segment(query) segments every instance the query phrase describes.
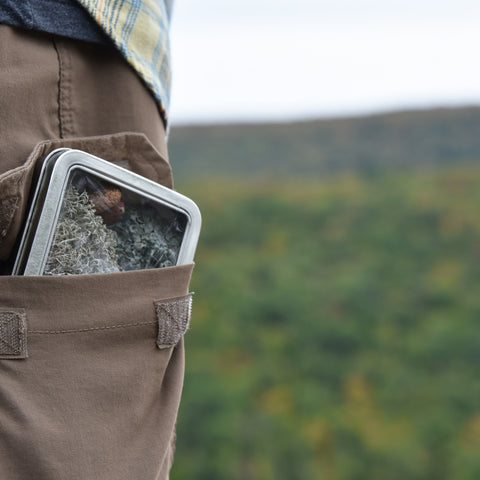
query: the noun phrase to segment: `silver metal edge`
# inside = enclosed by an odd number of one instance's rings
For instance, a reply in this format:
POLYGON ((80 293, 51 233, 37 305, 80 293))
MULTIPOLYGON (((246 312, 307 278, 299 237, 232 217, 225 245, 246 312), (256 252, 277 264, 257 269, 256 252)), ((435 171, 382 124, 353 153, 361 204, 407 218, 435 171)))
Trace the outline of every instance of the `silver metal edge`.
POLYGON ((36 216, 39 212, 40 205, 38 204, 38 200, 48 181, 47 173, 50 168, 53 161, 62 153, 69 150, 68 148, 57 148, 49 153, 44 159, 38 176, 36 185, 22 235, 12 271, 12 275, 17 275, 22 274, 21 270, 27 254, 26 250, 31 231, 34 227, 33 222, 36 216))

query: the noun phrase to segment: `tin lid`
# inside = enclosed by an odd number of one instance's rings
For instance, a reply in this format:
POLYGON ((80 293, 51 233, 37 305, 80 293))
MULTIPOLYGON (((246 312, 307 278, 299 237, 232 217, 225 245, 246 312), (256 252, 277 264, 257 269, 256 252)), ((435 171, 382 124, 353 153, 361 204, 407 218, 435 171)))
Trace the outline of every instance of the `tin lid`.
POLYGON ((34 197, 14 269, 14 274, 34 275, 99 273, 171 266, 193 261, 201 225, 200 211, 192 200, 172 190, 116 165, 78 150, 62 149, 53 152, 45 159, 34 197))

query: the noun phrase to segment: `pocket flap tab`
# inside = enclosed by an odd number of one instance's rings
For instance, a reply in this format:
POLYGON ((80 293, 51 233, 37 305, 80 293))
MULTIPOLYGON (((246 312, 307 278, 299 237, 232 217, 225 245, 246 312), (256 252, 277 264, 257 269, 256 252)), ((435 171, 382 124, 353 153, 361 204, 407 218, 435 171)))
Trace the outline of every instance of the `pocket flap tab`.
POLYGON ((187 330, 189 325, 192 307, 192 300, 193 292, 186 295, 154 302, 155 309, 158 325, 157 346, 161 349, 173 347, 179 342, 187 330))
POLYGON ((17 309, 11 310, 0 311, 0 359, 22 359, 27 357, 26 342, 26 335, 27 331, 26 322, 26 316, 24 310, 17 309))

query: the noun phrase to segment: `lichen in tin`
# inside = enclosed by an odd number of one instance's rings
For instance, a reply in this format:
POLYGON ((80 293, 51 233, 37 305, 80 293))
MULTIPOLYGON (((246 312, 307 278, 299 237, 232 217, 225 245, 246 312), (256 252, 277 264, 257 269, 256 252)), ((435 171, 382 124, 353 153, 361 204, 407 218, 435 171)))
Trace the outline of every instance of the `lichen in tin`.
POLYGON ((116 235, 104 223, 101 217, 96 212, 87 192, 79 193, 77 189, 71 186, 65 198, 60 217, 57 223, 55 235, 44 270, 45 275, 75 274, 108 273, 120 271, 116 252, 117 244, 116 235))
POLYGON ((175 265, 180 247, 183 231, 176 218, 163 218, 150 204, 140 206, 131 206, 126 209, 123 219, 111 227, 117 234, 117 243, 116 252, 119 264, 122 270, 130 270, 169 267, 175 265))

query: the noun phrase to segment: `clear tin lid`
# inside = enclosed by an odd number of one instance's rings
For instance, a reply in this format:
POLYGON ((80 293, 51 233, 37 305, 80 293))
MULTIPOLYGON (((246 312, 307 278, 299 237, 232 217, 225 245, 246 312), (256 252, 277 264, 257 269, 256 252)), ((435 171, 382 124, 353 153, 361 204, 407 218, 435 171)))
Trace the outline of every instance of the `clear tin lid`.
POLYGON ((166 267, 192 262, 200 230, 201 219, 198 207, 187 197, 127 170, 81 151, 65 149, 51 153, 44 163, 14 270, 14 274, 35 275, 90 274, 166 267))

